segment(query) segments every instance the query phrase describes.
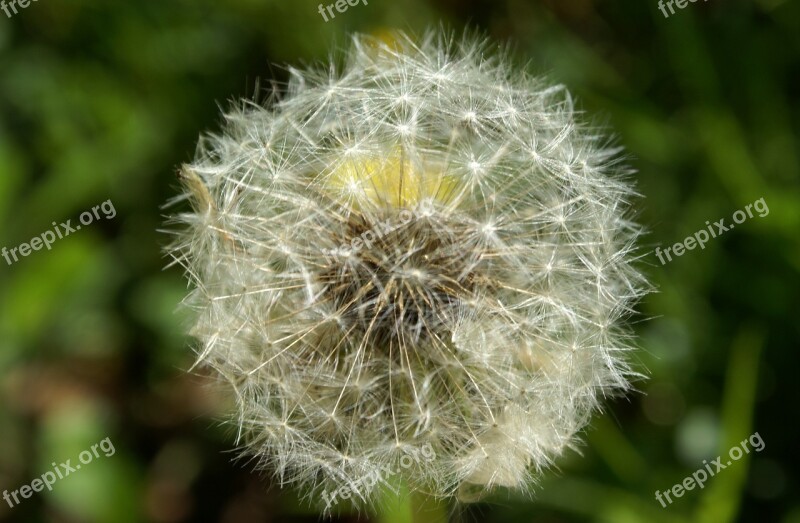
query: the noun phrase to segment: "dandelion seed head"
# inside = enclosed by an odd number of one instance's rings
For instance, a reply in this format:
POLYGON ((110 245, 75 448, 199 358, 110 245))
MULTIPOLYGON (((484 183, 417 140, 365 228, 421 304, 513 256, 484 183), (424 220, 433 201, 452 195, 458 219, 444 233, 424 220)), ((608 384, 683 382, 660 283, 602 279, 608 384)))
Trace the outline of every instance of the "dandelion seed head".
POLYGON ((625 390, 632 373, 625 357, 631 343, 623 322, 647 284, 632 263, 639 229, 628 217, 633 192, 626 169, 602 132, 582 120, 566 90, 512 69, 486 41, 431 32, 416 40, 400 34, 391 44, 355 35, 342 69, 295 71, 285 95, 262 106, 248 102, 227 115, 223 132, 201 139, 195 161, 182 169, 186 195, 194 209, 174 218, 182 225, 169 252, 184 267, 194 286, 186 302, 196 312, 192 333, 199 341, 197 363, 213 368, 235 393, 240 446, 283 484, 299 485, 311 500, 323 491, 349 485, 356 503, 372 504, 381 487, 358 479, 396 469, 411 484, 439 496, 502 487, 528 490, 544 469, 571 446, 604 396, 625 390), (396 467, 405 454, 419 457, 420 448, 433 450, 409 468, 396 467))

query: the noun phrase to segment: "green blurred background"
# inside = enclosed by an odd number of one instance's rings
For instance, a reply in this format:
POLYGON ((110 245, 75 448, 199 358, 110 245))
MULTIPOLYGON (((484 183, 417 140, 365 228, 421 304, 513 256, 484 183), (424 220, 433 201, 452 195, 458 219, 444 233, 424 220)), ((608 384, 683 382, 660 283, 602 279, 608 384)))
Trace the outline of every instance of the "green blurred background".
MULTIPOLYGON (((617 400, 589 428, 580 454, 572 452, 544 477, 531 501, 501 492, 482 503, 458 508, 453 520, 501 522, 799 522, 798 453, 800 302, 800 164, 797 133, 800 120, 800 2, 783 0, 714 0, 692 3, 665 19, 654 0, 549 0, 369 0, 324 23, 315 2, 288 0, 148 0, 128 3, 99 0, 39 0, 10 18, 0 11, 0 245, 9 249, 111 198, 117 213, 11 265, 0 259, 0 489, 15 489, 108 436, 117 450, 12 508, 0 499, 0 520, 20 522, 227 522, 316 521, 319 517, 246 463, 233 461, 233 431, 214 417, 220 406, 202 377, 184 372, 193 360, 178 303, 187 291, 180 269, 165 270, 162 204, 177 192, 176 166, 192 158, 199 132, 220 128, 219 108, 286 79, 285 63, 298 66, 325 60, 332 46, 344 44, 350 31, 378 33, 392 27, 418 32, 430 26, 478 27, 499 42, 511 42, 519 61, 569 87, 584 110, 610 124, 630 153, 642 199, 636 203, 640 218, 650 232, 642 245, 642 264, 659 290, 642 301, 635 328, 640 337, 637 365, 650 375, 629 398, 617 400), (771 211, 662 266, 651 251, 675 242, 763 197, 771 211), (654 497, 756 431, 766 445, 663 509, 654 497)), ((340 521, 370 521, 371 517, 342 514, 340 521)))

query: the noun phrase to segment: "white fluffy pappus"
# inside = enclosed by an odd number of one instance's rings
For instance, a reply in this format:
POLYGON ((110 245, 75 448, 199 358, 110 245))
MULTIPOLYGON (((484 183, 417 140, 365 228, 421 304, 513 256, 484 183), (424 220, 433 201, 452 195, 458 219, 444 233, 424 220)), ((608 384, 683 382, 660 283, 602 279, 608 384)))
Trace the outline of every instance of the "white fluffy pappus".
POLYGON ((180 225, 168 253, 184 267, 194 287, 186 302, 196 313, 192 333, 199 341, 197 363, 213 368, 235 394, 240 446, 283 484, 296 484, 313 501, 323 491, 349 486, 356 504, 371 505, 382 484, 359 479, 396 468, 410 486, 440 497, 496 487, 529 489, 542 469, 573 444, 604 396, 625 390, 633 373, 624 356, 632 344, 623 323, 647 284, 633 264, 639 228, 629 219, 632 190, 627 169, 603 132, 581 120, 567 91, 510 68, 505 55, 476 37, 454 38, 433 30, 417 40, 398 33, 391 41, 355 35, 341 68, 291 72, 287 93, 264 104, 247 103, 227 114, 223 132, 201 138, 195 162, 182 168, 185 193, 194 209, 173 218, 180 225), (401 457, 427 448, 432 457, 398 469, 401 457))

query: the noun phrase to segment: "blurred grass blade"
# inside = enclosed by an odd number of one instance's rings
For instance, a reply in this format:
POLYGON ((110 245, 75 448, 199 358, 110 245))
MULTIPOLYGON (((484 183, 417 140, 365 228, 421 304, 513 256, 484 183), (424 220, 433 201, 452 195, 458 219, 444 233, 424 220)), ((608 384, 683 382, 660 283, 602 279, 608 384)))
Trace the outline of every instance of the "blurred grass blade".
MULTIPOLYGON (((734 341, 731 352, 730 362, 726 374, 725 389, 722 408, 722 420, 723 436, 720 443, 719 455, 723 463, 729 459, 729 450, 734 447, 739 447, 742 441, 752 435, 752 423, 757 383, 759 358, 764 342, 764 336, 760 329, 748 326, 743 328, 734 341)), ((750 452, 745 452, 740 460, 734 462, 717 476, 710 478, 708 489, 697 510, 695 520, 699 523, 723 523, 735 521, 741 501, 741 491, 748 473, 750 452)))

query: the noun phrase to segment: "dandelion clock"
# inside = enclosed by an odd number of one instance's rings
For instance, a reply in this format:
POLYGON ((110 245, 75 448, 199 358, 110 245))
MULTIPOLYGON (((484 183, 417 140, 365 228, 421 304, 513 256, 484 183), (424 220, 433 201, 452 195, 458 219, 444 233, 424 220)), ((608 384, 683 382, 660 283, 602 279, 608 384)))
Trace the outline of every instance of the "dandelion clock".
POLYGON ((347 493, 348 504, 373 507, 387 486, 401 483, 435 498, 466 497, 499 487, 529 491, 542 471, 571 446, 605 397, 624 391, 633 373, 626 362, 631 343, 623 322, 647 285, 633 264, 639 227, 630 220, 631 174, 603 130, 582 119, 565 88, 514 70, 492 45, 469 35, 458 39, 434 30, 417 39, 398 34, 390 42, 355 35, 341 65, 306 71, 293 70, 286 91, 265 104, 245 103, 227 114, 220 133, 202 137, 195 160, 180 171, 192 210, 174 217, 178 225, 169 254, 184 268, 193 285, 185 304, 194 312, 192 334, 197 339, 198 364, 211 369, 233 394, 239 447, 262 467, 328 510, 347 493))

